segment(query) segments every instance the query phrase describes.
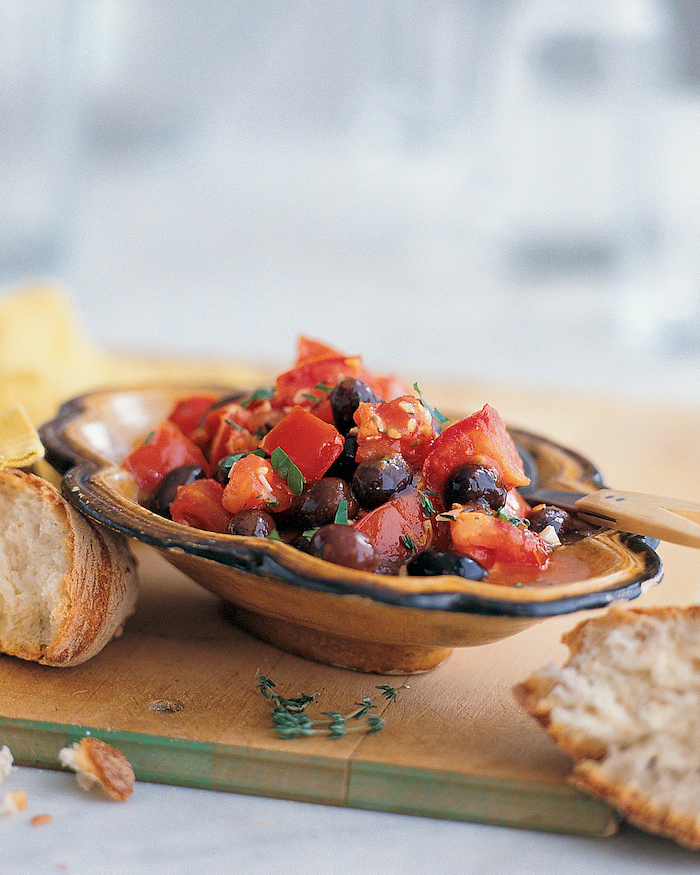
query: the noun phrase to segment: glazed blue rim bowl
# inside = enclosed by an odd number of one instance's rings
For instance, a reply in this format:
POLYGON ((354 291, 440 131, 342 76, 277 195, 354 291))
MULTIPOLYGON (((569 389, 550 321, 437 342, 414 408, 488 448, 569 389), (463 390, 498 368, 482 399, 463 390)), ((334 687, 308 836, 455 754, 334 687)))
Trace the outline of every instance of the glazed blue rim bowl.
MULTIPOLYGON (((120 465, 130 448, 164 416, 177 398, 190 394, 203 387, 183 386, 149 386, 93 392, 65 402, 54 418, 39 429, 48 462, 63 476, 62 491, 68 501, 93 522, 154 548, 176 565, 190 567, 184 557, 215 564, 254 580, 269 579, 291 587, 345 597, 357 597, 388 606, 459 614, 536 619, 605 607, 616 601, 633 600, 662 579, 664 566, 650 542, 628 533, 603 530, 562 551, 580 550, 591 561, 591 576, 565 583, 507 586, 446 575, 422 578, 376 574, 347 569, 308 555, 280 541, 204 532, 165 519, 137 504, 134 480, 120 465)), ((604 485, 599 469, 578 452, 522 429, 508 428, 520 450, 529 476, 543 486, 580 492, 592 491, 604 485)))

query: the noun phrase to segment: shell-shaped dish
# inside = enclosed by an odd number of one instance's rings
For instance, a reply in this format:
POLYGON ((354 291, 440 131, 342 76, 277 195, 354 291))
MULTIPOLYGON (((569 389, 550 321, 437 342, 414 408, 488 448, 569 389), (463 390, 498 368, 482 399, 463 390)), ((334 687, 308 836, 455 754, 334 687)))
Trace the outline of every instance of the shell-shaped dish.
MULTIPOLYGON (((96 392, 65 403, 53 420, 40 429, 49 462, 63 475, 63 492, 72 504, 97 523, 156 548, 172 564, 222 599, 232 618, 250 632, 291 653, 355 670, 399 674, 429 670, 446 658, 453 648, 479 645, 510 636, 547 617, 602 607, 617 601, 634 599, 662 578, 662 565, 655 551, 640 538, 604 529, 555 552, 548 568, 535 583, 517 586, 452 576, 420 577, 381 575, 344 568, 309 555, 276 540, 207 533, 165 519, 138 505, 136 484, 121 464, 131 448, 168 414, 176 399, 192 393, 197 387, 172 386, 96 392)), ((602 486, 602 476, 586 458, 537 435, 510 429, 535 479, 547 488, 589 492, 602 486)))

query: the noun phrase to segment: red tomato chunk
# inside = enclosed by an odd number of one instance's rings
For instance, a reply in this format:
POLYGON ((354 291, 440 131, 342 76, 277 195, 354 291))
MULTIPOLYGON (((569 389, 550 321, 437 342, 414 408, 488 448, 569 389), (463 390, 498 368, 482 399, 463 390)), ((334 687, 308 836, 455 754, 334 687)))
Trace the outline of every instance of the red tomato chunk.
POLYGON ((271 454, 277 448, 281 449, 294 463, 307 481, 313 481, 321 478, 343 450, 344 442, 336 427, 322 420, 296 404, 287 414, 260 442, 260 448, 271 454))
POLYGON ((277 474, 268 460, 253 454, 248 454, 235 462, 231 468, 228 481, 223 491, 222 502, 225 508, 232 514, 236 514, 244 510, 262 508, 277 511, 287 510, 291 504, 294 494, 281 477, 277 474))
POLYGON ((226 533, 232 515, 223 505, 222 501, 223 497, 224 487, 213 479, 201 479, 179 487, 175 498, 170 505, 170 511, 173 521, 204 530, 221 533, 226 533))
POLYGON ((145 442, 130 453, 123 464, 132 475, 143 492, 151 494, 164 476, 174 469, 184 465, 199 465, 205 470, 209 470, 209 464, 203 452, 173 424, 167 421, 159 424, 145 442))

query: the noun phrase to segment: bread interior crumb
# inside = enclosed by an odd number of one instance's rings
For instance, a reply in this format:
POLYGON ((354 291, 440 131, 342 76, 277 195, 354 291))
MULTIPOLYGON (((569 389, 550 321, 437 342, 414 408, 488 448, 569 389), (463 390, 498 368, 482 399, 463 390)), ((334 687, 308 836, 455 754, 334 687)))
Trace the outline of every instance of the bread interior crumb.
POLYGON ((0 538, 0 640, 9 637, 41 646, 51 641, 55 633, 56 625, 55 612, 61 596, 63 578, 70 570, 68 554, 62 547, 66 531, 64 523, 53 505, 45 501, 39 493, 25 488, 20 480, 3 480, 0 484, 0 517, 5 521, 0 538))
POLYGON ((612 628, 591 624, 587 627, 581 647, 565 667, 544 671, 555 683, 550 693, 552 723, 561 727, 573 737, 586 737, 594 740, 606 751, 601 765, 610 781, 620 782, 642 795, 653 796, 659 804, 694 815, 700 814, 699 780, 700 771, 700 639, 697 620, 680 613, 671 619, 644 615, 635 622, 612 628))

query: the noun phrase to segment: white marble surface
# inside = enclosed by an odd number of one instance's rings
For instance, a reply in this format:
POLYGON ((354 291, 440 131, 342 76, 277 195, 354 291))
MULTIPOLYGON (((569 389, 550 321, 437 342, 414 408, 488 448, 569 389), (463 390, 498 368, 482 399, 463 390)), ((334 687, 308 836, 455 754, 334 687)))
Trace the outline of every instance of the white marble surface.
POLYGON ((594 839, 546 834, 492 826, 436 820, 161 785, 138 784, 128 803, 116 803, 78 789, 73 774, 20 768, 7 779, 5 788, 27 790, 28 809, 0 819, 0 871, 21 875, 131 875, 145 871, 153 875, 190 875, 195 872, 265 875, 281 871, 293 875, 370 875, 381 872, 403 875, 487 875, 540 875, 543 871, 566 872, 572 875, 639 875, 663 872, 678 875, 697 871, 698 857, 674 844, 625 827, 612 839, 594 839), (50 813, 51 822, 32 826, 31 817, 50 813))

